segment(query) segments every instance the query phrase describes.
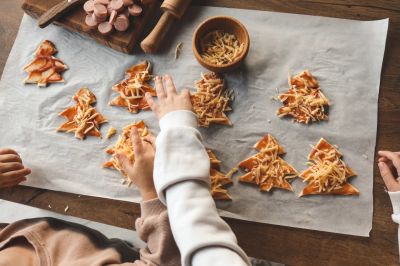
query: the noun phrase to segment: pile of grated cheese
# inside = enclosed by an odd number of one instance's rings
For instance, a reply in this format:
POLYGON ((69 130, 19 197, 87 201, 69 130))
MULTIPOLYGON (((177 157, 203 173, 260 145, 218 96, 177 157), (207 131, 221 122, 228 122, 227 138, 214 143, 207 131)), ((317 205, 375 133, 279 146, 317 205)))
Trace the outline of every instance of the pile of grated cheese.
POLYGON ((232 93, 225 89, 224 84, 224 80, 216 73, 211 72, 206 74, 202 74, 202 79, 196 82, 195 85, 197 91, 191 95, 191 99, 194 111, 198 118, 198 125, 204 127, 208 127, 212 123, 227 125, 233 125, 229 119, 226 115, 225 112, 233 110, 228 105, 232 98, 232 93))
POLYGON ((277 114, 279 117, 292 116, 296 122, 308 124, 310 122, 316 122, 328 119, 326 106, 330 104, 328 100, 322 92, 317 81, 308 70, 306 70, 293 77, 288 76, 289 90, 283 93, 278 95, 279 100, 283 103, 283 107, 278 109, 277 114))
POLYGON ((208 62, 217 65, 225 65, 236 61, 240 56, 243 52, 244 48, 244 44, 239 42, 238 38, 233 34, 228 33, 221 30, 216 30, 206 34, 200 41, 200 54, 203 59, 208 62))

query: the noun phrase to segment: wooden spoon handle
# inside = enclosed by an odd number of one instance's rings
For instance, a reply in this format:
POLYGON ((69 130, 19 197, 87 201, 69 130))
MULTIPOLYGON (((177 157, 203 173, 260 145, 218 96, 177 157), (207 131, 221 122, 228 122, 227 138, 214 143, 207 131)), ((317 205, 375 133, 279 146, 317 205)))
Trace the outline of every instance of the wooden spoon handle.
POLYGON ((70 1, 64 0, 62 1, 51 8, 39 17, 38 21, 38 25, 41 29, 47 26, 59 18, 74 7, 79 4, 85 1, 83 0, 72 0, 70 1))

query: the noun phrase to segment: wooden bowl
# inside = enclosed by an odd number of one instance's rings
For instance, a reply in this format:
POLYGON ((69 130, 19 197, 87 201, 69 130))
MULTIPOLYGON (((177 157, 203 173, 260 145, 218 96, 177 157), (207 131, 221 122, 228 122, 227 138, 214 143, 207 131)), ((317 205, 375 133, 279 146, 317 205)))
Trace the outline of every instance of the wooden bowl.
POLYGON ((206 20, 199 25, 195 31, 192 40, 192 49, 195 56, 198 62, 204 67, 214 72, 218 73, 222 73, 230 71, 240 66, 244 60, 248 52, 250 43, 249 36, 247 31, 243 24, 236 19, 232 17, 224 16, 219 16, 215 17, 212 17, 206 20), (237 37, 239 42, 244 44, 244 48, 241 55, 234 61, 227 64, 221 65, 217 65, 209 62, 203 59, 200 54, 200 41, 206 34, 216 30, 221 30, 228 33, 233 34, 237 37))

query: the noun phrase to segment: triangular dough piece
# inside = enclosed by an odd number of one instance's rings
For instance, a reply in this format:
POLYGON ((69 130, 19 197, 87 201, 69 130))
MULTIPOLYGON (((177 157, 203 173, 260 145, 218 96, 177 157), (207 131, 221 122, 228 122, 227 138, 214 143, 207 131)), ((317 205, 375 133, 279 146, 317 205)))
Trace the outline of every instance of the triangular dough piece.
POLYGON ((97 101, 95 96, 87 87, 83 87, 73 96, 73 100, 77 102, 75 106, 71 106, 59 113, 59 115, 65 117, 68 121, 63 124, 56 130, 60 132, 74 133, 76 137, 82 140, 88 135, 90 136, 101 137, 100 125, 108 121, 102 114, 98 113, 96 109, 92 105, 97 101))
POLYGON ((258 185, 261 191, 269 192, 273 188, 278 188, 293 191, 293 189, 288 180, 295 178, 298 174, 294 168, 279 156, 285 153, 284 149, 271 134, 267 134, 259 141, 254 146, 254 148, 259 151, 257 154, 240 162, 238 166, 248 172, 244 175, 239 177, 239 181, 258 185))
POLYGON ((68 69, 68 66, 58 59, 53 56, 57 51, 54 45, 51 41, 45 40, 40 44, 35 53, 35 57, 33 61, 24 67, 24 71, 28 73, 28 77, 24 81, 24 83, 37 83, 39 87, 44 87, 51 83, 59 83, 64 81, 60 73, 68 69))
POLYGON ((302 191, 299 196, 312 195, 320 194, 321 195, 358 195, 359 191, 354 187, 348 183, 348 179, 356 175, 356 174, 351 168, 347 166, 341 158, 343 155, 336 148, 323 138, 322 137, 315 147, 311 151, 308 157, 310 166, 299 175, 303 180, 303 182, 307 181, 308 185, 302 191))
POLYGON ((230 200, 232 199, 228 193, 227 189, 224 188, 224 186, 229 185, 233 183, 230 177, 218 171, 221 161, 219 160, 211 149, 207 149, 207 152, 209 156, 211 168, 210 169, 211 191, 212 196, 216 200, 230 200))
POLYGON ((137 113, 141 110, 148 110, 149 106, 144 96, 148 92, 154 97, 156 96, 156 92, 147 82, 151 79, 150 70, 151 67, 149 61, 143 61, 138 64, 133 66, 125 72, 127 77, 119 83, 114 85, 112 89, 120 94, 117 97, 110 101, 109 105, 113 106, 126 107, 129 112, 133 113, 137 113))

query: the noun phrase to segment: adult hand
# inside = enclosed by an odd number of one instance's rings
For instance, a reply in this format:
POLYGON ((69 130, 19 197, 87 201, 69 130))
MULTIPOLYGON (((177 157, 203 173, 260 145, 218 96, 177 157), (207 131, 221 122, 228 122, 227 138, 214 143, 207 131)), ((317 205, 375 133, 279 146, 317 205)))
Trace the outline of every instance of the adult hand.
POLYGON ((162 80, 158 75, 155 79, 155 85, 158 99, 158 103, 156 103, 150 93, 146 93, 146 99, 149 105, 152 110, 156 115, 159 120, 167 113, 179 110, 192 110, 192 103, 191 103, 189 90, 184 89, 178 94, 172 80, 171 76, 165 75, 162 80), (165 84, 164 88, 163 80, 165 84))
POLYGON ((23 166, 22 161, 20 157, 17 152, 11 149, 0 149, 0 188, 12 187, 26 180, 26 176, 30 174, 31 170, 23 166))
POLYGON ((130 138, 133 146, 135 158, 133 164, 128 157, 121 153, 116 155, 118 159, 121 163, 123 171, 127 174, 129 179, 138 187, 141 194, 143 200, 148 200, 152 199, 157 198, 157 194, 154 186, 153 177, 154 160, 155 152, 155 141, 154 137, 150 134, 146 136, 142 139, 139 135, 139 133, 136 127, 132 127, 130 138))
POLYGON ((400 191, 400 181, 399 177, 400 169, 400 152, 383 151, 379 151, 378 153, 380 157, 378 160, 378 166, 382 177, 387 188, 390 192, 400 191))

